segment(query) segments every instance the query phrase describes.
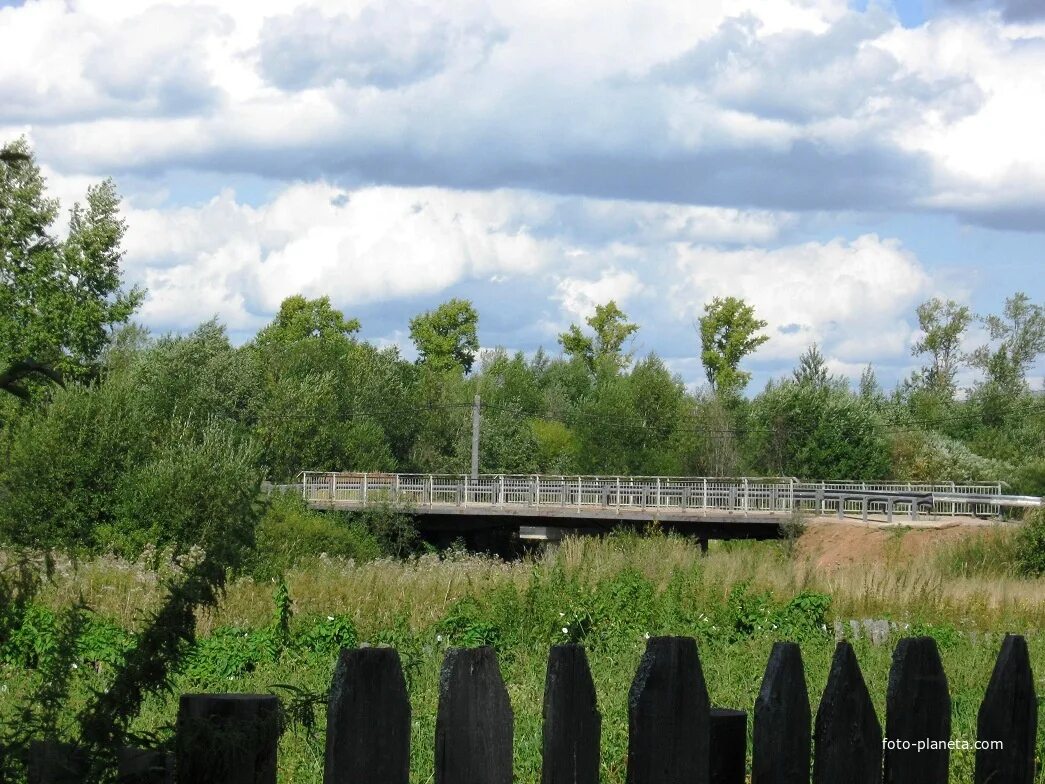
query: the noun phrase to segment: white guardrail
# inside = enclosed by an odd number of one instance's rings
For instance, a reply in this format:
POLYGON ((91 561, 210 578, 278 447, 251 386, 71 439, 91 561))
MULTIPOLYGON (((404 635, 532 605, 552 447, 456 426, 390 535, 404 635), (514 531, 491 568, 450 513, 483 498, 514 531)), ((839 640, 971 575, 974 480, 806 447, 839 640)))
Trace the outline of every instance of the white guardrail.
POLYGON ((509 475, 449 475, 340 472, 302 472, 302 497, 312 504, 345 506, 364 505, 381 497, 400 499, 416 507, 478 505, 498 507, 594 507, 610 509, 720 510, 734 512, 776 512, 807 511, 820 514, 906 511, 915 517, 919 510, 936 515, 997 516, 1005 506, 1042 506, 1042 498, 1004 495, 1001 483, 977 484, 868 482, 852 481, 804 482, 788 477, 678 477, 509 475))

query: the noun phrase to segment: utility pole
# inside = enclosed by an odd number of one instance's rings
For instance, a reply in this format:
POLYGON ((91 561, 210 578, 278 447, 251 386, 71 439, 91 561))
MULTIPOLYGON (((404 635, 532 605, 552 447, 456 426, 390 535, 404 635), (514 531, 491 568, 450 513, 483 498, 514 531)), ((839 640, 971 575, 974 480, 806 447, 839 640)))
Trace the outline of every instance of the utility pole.
POLYGON ((476 394, 474 399, 472 411, 472 438, 471 461, 471 479, 478 479, 479 455, 480 414, 481 405, 480 395, 476 394))

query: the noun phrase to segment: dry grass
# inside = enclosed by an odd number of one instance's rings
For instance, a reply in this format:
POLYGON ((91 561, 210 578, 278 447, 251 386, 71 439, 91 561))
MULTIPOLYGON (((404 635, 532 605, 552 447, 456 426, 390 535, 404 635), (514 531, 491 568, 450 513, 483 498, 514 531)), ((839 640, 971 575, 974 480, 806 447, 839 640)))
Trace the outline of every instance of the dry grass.
MULTIPOLYGON (((912 618, 986 629, 1045 629, 1045 579, 1029 580, 1008 576, 952 575, 944 558, 886 559, 823 569, 811 557, 791 556, 773 542, 713 543, 709 555, 702 556, 696 543, 673 535, 567 539, 555 551, 513 562, 472 554, 427 555, 411 561, 380 560, 362 564, 320 557, 303 563, 285 575, 299 615, 347 613, 365 630, 404 624, 415 631, 437 621, 462 596, 479 595, 508 582, 522 589, 537 574, 558 568, 590 585, 630 568, 637 570, 661 588, 676 569, 698 569, 708 590, 724 594, 741 581, 785 599, 807 589, 830 594, 833 601, 832 614, 841 618, 870 617, 912 618)), ((164 581, 178 571, 168 560, 159 571, 109 556, 78 563, 63 561, 41 597, 52 606, 67 605, 81 597, 90 607, 130 628, 137 626, 145 610, 161 601, 164 581)), ((242 578, 232 582, 218 610, 201 619, 201 633, 220 625, 257 626, 271 619, 273 585, 242 578)))

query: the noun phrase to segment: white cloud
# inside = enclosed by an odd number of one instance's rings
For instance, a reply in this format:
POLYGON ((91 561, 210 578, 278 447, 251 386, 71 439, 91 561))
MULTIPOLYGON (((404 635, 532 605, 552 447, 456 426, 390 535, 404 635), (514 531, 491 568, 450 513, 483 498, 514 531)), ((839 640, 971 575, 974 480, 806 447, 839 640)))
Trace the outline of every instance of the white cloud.
POLYGON ((857 362, 904 353, 912 330, 908 320, 914 306, 926 293, 930 278, 915 257, 895 241, 868 234, 849 242, 837 240, 825 243, 814 242, 774 249, 719 250, 700 246, 678 246, 675 265, 676 283, 669 292, 677 318, 692 320, 702 315, 704 303, 715 297, 738 296, 754 306, 757 316, 767 321, 770 340, 759 352, 760 359, 793 359, 812 342, 818 342, 833 359, 843 362, 857 362))
POLYGON ((507 193, 503 199, 434 189, 367 188, 348 193, 325 183, 292 185, 272 201, 257 208, 238 203, 230 190, 198 208, 128 210, 127 264, 131 275, 142 279, 151 292, 142 314, 148 321, 182 329, 218 312, 235 328, 252 328, 276 310, 281 300, 290 294, 330 295, 341 307, 438 292, 464 279, 503 274, 529 274, 541 268, 557 251, 555 241, 539 241, 512 223, 518 217, 508 206, 515 197, 507 193))
POLYGON ((999 14, 951 15, 910 31, 875 3, 863 13, 842 0, 715 0, 683 7, 668 0, 636 6, 623 0, 562 3, 461 0, 449 6, 420 0, 277 3, 81 3, 40 0, 0 11, 0 88, 8 124, 26 123, 45 158, 67 172, 160 171, 175 167, 388 184, 454 187, 519 187, 600 197, 778 209, 929 206, 978 217, 1011 210, 1023 227, 1045 228, 1026 211, 1045 206, 1045 56, 1045 25, 1010 25, 999 14))
POLYGON ((563 278, 557 285, 556 297, 561 303, 566 312, 580 319, 585 319, 593 314, 597 305, 605 304, 612 300, 621 306, 626 305, 629 300, 643 292, 645 288, 638 275, 630 271, 622 271, 610 269, 605 271, 598 279, 590 280, 575 278, 563 278))

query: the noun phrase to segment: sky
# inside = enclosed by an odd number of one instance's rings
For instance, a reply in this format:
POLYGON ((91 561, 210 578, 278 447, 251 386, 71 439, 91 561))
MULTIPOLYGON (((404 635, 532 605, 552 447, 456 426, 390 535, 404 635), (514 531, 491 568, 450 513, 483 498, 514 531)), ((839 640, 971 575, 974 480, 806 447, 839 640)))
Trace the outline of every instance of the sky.
MULTIPOLYGON (((216 315, 240 343, 270 320, 288 295, 326 296, 363 323, 362 337, 411 355, 409 318, 454 296, 475 302, 483 347, 558 351, 557 335, 612 298, 641 327, 631 347, 639 356, 655 351, 691 386, 703 383, 695 323, 713 296, 742 296, 767 323, 768 342, 747 363, 756 387, 789 372, 805 347, 816 341, 834 371, 855 379, 869 362, 888 388, 916 368, 917 304, 932 297, 955 298, 979 314, 997 312, 1016 290, 1045 302, 1045 0, 570 0, 419 0, 280 2, 0 0, 0 142, 26 136, 63 207, 71 206, 92 182, 111 176, 124 198, 126 279, 149 289, 138 320, 156 333, 184 333, 216 315)), ((966 339, 970 349, 987 339, 977 326, 966 339)), ((1038 363, 1031 382, 1041 386, 1044 364, 1038 363)))

